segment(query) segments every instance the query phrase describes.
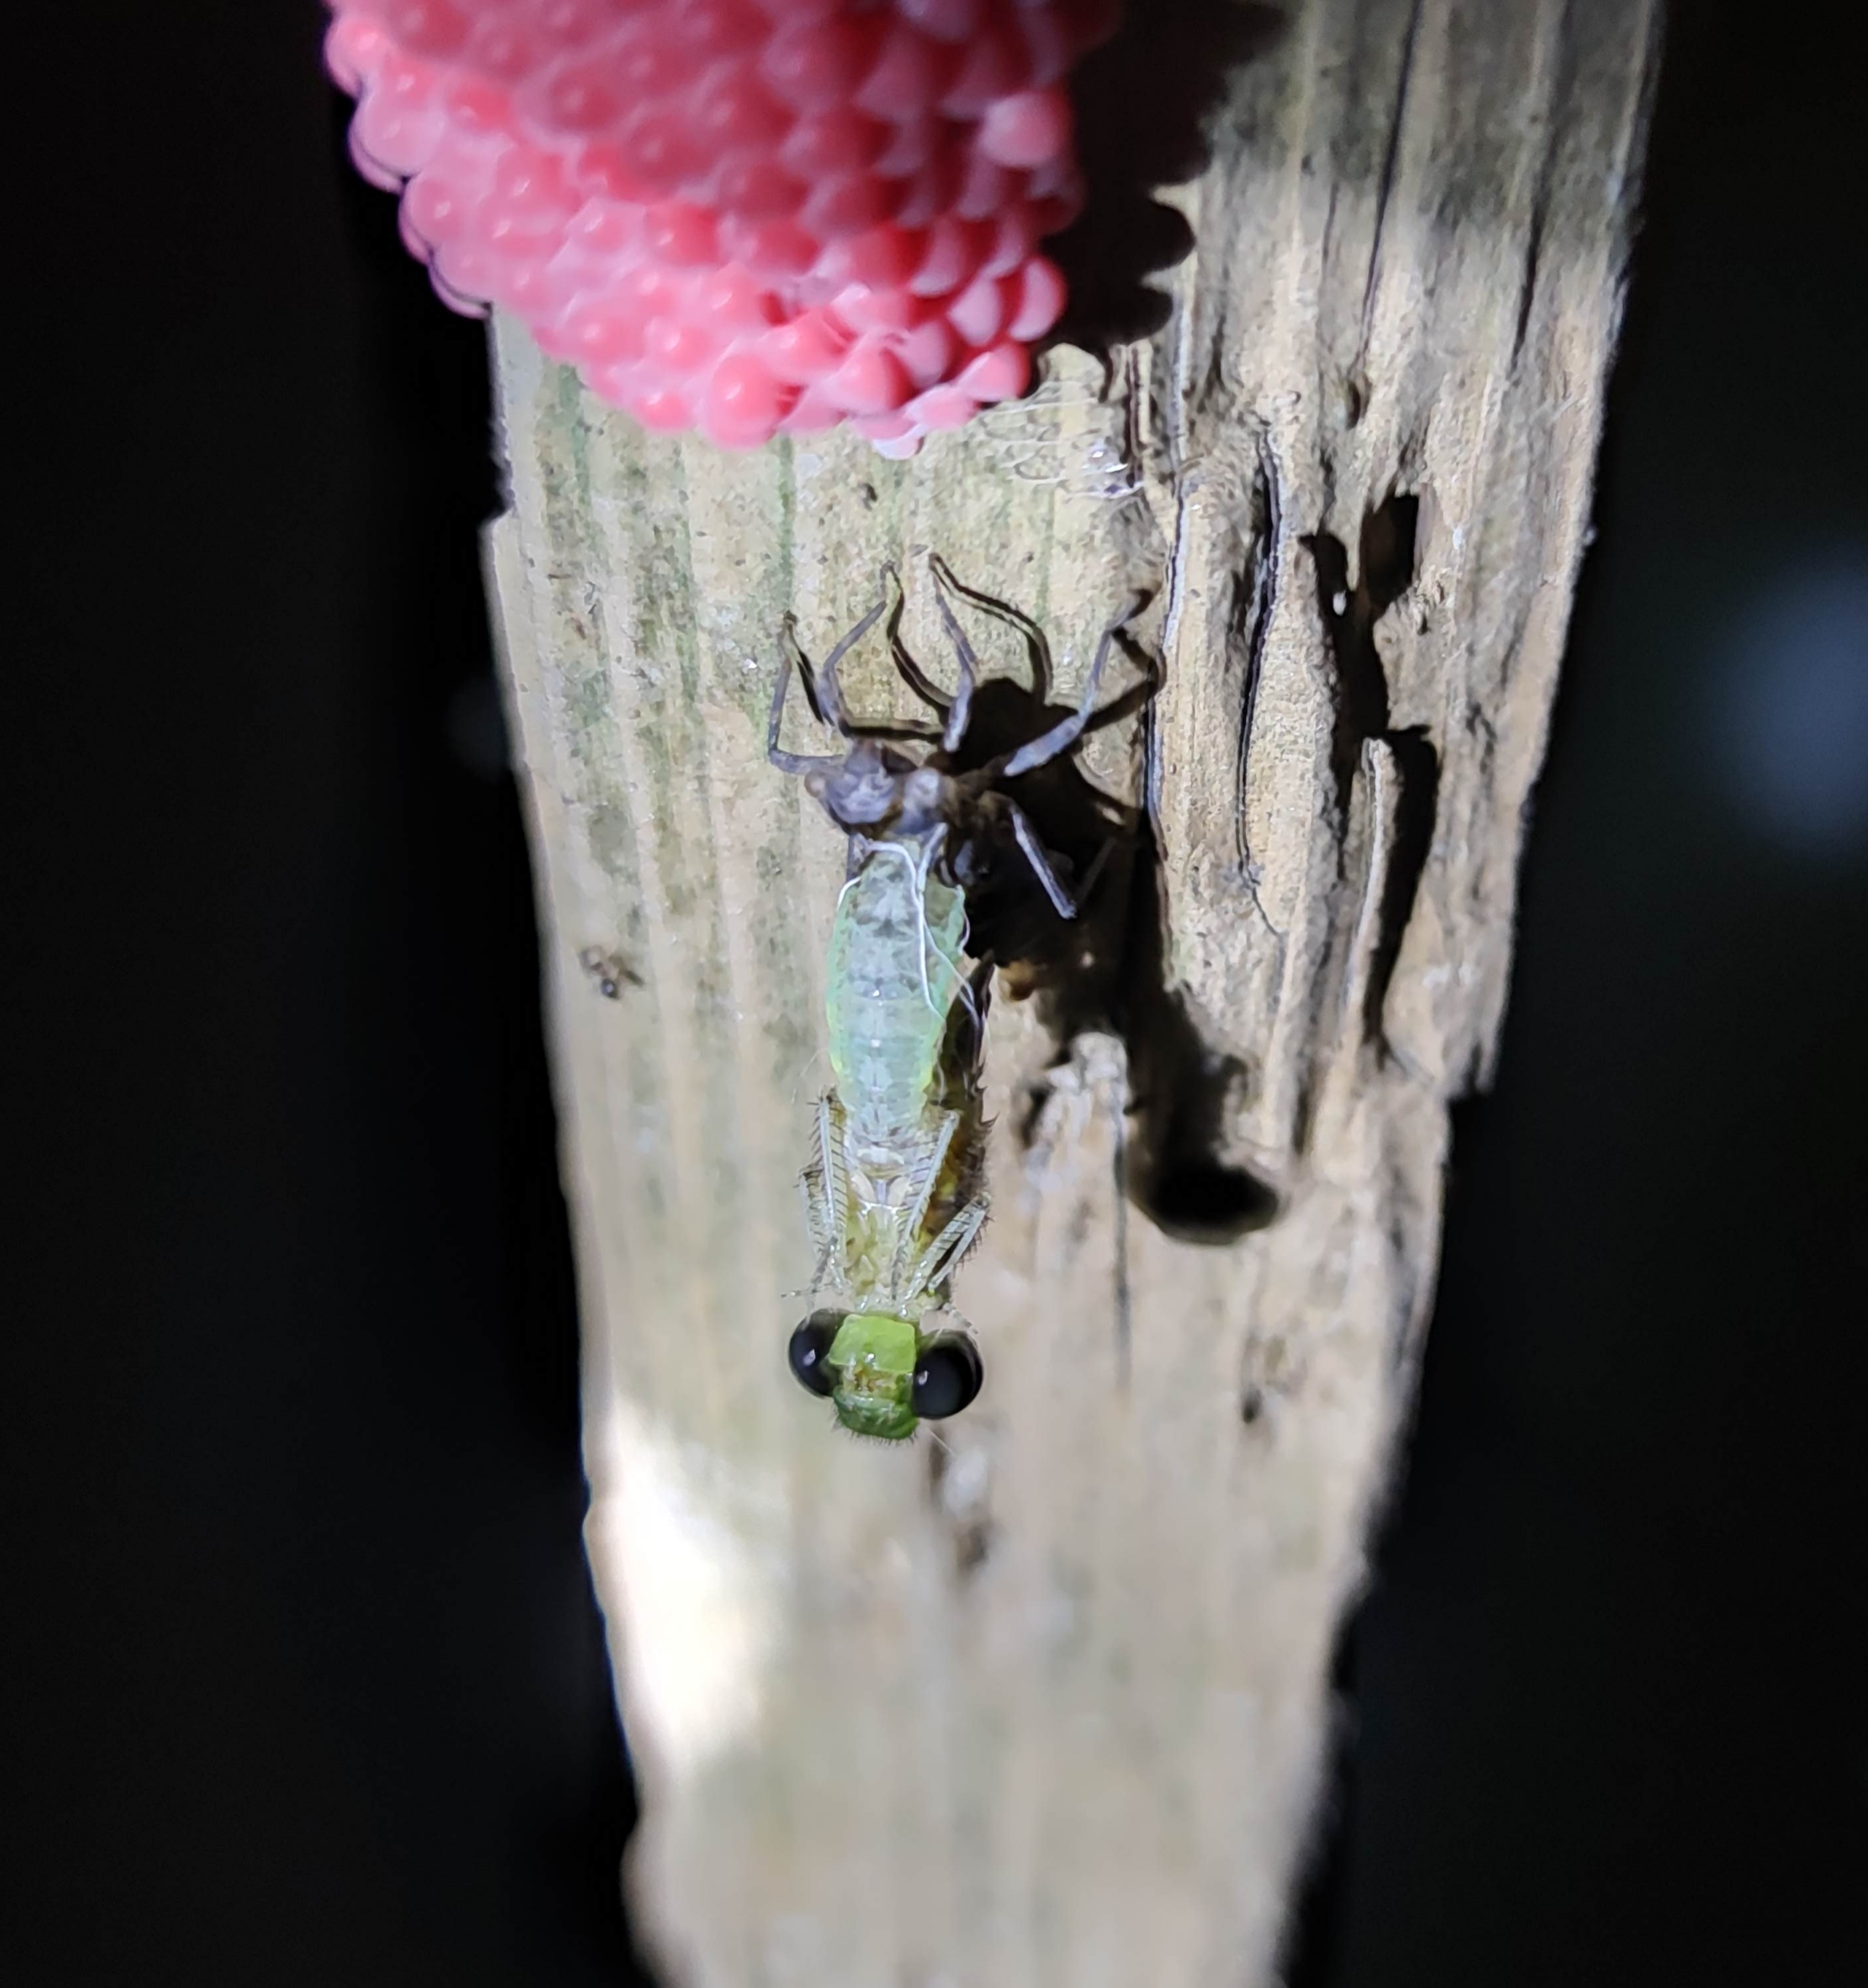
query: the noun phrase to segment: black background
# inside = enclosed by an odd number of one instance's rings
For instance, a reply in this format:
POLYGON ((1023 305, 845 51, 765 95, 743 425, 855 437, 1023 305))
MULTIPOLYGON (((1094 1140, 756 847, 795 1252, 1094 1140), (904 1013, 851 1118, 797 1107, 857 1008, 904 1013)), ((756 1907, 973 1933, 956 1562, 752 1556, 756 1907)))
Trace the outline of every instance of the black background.
MULTIPOLYGON (((591 1986, 630 1978, 613 1876, 630 1810, 580 1537, 574 1306, 539 1021, 529 883, 512 787, 502 773, 475 533, 495 502, 481 330, 443 312, 396 242, 392 202, 349 172, 312 5, 69 5, 15 27, 11 317, 34 349, 8 375, 12 648, 5 679, 5 1087, 4 1765, 8 1971, 37 1982, 591 1986)), ((1459 1111, 1444 1273, 1412 1453, 1369 1602, 1345 1641, 1343 1774, 1292 1957, 1302 1988, 1868 1979, 1859 1892, 1868 1851, 1861 1454, 1868 1265, 1868 853, 1785 837, 1749 789, 1728 653, 1757 603, 1807 572, 1868 571, 1859 76, 1840 4, 1781 12, 1695 5, 1673 23, 1589 556, 1525 874, 1518 965, 1496 1093, 1459 1111)))

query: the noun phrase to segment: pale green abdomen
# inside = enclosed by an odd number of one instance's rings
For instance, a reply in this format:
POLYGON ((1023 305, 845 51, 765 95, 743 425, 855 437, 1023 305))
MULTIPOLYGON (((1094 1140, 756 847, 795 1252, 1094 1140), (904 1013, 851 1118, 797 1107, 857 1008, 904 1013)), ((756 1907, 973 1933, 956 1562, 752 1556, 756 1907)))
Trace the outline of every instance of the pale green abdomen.
POLYGON ((917 854, 910 844, 895 844, 871 850, 843 896, 830 939, 826 1004, 830 1057, 843 1108, 867 1138, 884 1141, 917 1128, 929 1103, 942 1089, 940 1061, 949 1032, 949 1012, 964 986, 961 948, 964 925, 964 904, 959 892, 931 878, 924 896, 905 858, 917 854))

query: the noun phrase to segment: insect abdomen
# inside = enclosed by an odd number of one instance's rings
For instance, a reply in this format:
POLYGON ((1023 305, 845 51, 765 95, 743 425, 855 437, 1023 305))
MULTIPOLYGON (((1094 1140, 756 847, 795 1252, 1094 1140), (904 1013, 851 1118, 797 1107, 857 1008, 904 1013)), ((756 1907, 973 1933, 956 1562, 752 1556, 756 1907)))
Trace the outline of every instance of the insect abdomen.
POLYGON ((844 1108, 876 1137, 890 1127, 906 1132, 917 1125, 935 1088, 941 1057, 950 1033, 949 1010, 964 986, 959 961, 964 910, 958 892, 931 877, 924 894, 909 860, 912 845, 895 844, 871 849, 842 898, 830 941, 826 1005, 831 1059, 844 1108))

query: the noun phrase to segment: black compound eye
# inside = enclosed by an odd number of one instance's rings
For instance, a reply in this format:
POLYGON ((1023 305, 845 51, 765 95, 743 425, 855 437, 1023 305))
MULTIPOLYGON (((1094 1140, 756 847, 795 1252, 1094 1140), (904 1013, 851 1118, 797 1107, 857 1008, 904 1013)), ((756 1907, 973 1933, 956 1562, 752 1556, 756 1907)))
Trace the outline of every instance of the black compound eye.
POLYGON ((797 1326, 790 1337, 788 1355, 791 1371, 800 1384, 814 1395, 828 1398, 836 1386, 835 1373, 827 1363, 827 1356, 844 1315, 834 1310, 819 1310, 797 1326))
POLYGON ((929 1337, 920 1347, 912 1386, 911 1404, 917 1416, 932 1420, 949 1417, 966 1408, 978 1395, 983 1381, 983 1362, 971 1338, 960 1333, 941 1333, 929 1337))

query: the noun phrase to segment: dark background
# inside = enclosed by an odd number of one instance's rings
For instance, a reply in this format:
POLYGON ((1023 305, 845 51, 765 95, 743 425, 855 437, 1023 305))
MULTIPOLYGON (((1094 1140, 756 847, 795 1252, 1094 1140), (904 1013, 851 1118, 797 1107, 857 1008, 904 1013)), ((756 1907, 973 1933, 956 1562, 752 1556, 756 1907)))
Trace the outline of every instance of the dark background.
MULTIPOLYGON (((442 311, 396 242, 392 202, 350 174, 312 5, 67 5, 15 29, 12 319, 35 347, 8 394, 15 633, 4 681, 5 1207, 2 1747, 8 1973, 47 1983, 589 1988, 630 1978, 613 1875, 630 1808, 581 1543, 573 1298, 539 1022, 529 881, 490 676, 475 534, 495 502, 481 331, 442 311)), ((1497 1090, 1459 1111, 1444 1272, 1412 1452, 1368 1604, 1345 1641, 1343 1773, 1292 1955, 1302 1988, 1855 1981, 1868 1976, 1859 1892, 1868 1854, 1862 1455, 1868 1256, 1868 519, 1859 76, 1839 3, 1780 12, 1692 5, 1673 24, 1589 556, 1525 875, 1518 966, 1497 1090)))

